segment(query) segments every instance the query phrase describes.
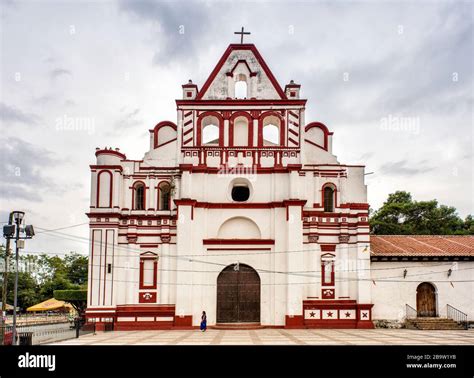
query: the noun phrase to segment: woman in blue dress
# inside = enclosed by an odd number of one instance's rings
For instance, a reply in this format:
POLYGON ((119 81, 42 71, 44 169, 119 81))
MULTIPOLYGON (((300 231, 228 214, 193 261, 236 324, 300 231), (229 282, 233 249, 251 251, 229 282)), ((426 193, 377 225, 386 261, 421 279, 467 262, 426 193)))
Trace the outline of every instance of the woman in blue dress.
POLYGON ((207 318, 206 313, 204 310, 202 313, 201 319, 200 330, 203 332, 205 332, 207 328, 207 318))

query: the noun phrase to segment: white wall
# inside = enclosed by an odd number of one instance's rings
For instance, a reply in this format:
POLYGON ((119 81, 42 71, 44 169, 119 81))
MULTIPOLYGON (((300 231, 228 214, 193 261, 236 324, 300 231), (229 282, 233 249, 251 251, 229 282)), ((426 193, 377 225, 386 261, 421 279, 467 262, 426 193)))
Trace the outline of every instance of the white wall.
POLYGON ((460 262, 440 261, 436 262, 371 262, 371 278, 376 281, 376 285, 372 285, 373 315, 373 319, 402 320, 405 315, 405 303, 416 309, 416 290, 418 285, 423 282, 429 282, 435 286, 437 293, 437 311, 440 317, 446 317, 446 305, 449 304, 468 314, 469 320, 474 320, 474 282, 455 282, 457 281, 474 280, 474 262, 460 262), (452 273, 448 279, 447 272, 451 267, 452 273), (407 276, 403 279, 403 272, 406 268, 407 276), (384 279, 391 280, 397 282, 383 282, 384 279))

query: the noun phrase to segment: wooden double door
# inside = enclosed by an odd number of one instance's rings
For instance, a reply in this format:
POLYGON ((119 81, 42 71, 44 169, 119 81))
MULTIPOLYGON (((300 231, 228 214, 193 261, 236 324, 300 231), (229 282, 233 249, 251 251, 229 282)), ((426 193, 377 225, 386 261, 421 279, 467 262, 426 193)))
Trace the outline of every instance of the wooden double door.
POLYGON ((429 283, 425 282, 420 284, 417 288, 417 317, 437 317, 436 310, 436 291, 433 285, 429 283))
POLYGON ((234 264, 225 268, 219 275, 217 279, 217 323, 260 322, 260 278, 257 272, 250 266, 243 264, 234 264))

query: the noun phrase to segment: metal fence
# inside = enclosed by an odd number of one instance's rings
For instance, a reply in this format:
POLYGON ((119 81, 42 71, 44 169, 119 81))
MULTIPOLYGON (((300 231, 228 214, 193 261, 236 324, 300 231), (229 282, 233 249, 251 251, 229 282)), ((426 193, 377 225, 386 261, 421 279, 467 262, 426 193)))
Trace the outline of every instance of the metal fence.
MULTIPOLYGON (((69 339, 76 338, 78 333, 74 322, 55 322, 57 323, 43 324, 25 324, 16 326, 19 345, 35 345, 51 343, 69 339)), ((10 325, 6 325, 0 330, 4 335, 4 345, 12 345, 13 341, 13 327, 10 325)))

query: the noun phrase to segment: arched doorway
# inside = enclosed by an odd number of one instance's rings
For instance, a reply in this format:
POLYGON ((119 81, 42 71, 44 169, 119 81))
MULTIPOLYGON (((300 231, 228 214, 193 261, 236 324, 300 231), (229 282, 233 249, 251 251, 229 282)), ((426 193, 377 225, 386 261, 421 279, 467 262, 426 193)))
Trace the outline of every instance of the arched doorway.
POLYGON ((418 285, 417 290, 417 317, 436 317, 436 291, 434 286, 429 283, 425 282, 418 285))
POLYGON ((222 270, 217 279, 217 323, 254 322, 260 322, 260 278, 257 272, 250 266, 243 264, 232 264, 222 270))

